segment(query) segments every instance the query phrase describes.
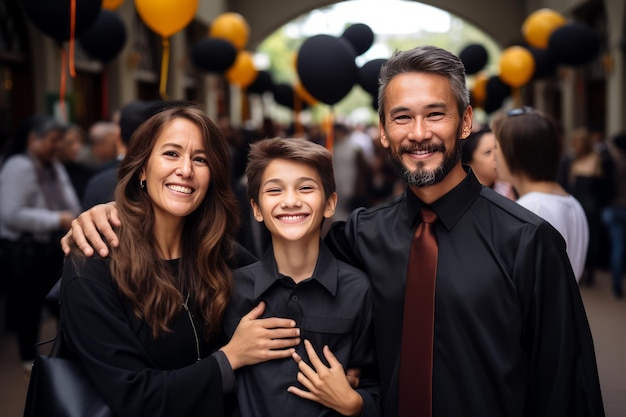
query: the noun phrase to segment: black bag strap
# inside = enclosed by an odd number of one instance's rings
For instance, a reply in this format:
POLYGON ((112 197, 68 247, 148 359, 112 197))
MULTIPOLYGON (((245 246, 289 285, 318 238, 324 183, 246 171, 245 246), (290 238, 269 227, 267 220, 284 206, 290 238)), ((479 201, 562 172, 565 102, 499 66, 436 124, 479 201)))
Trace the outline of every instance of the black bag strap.
POLYGON ((64 338, 62 330, 62 318, 59 318, 57 325, 57 331, 55 336, 49 339, 38 342, 34 345, 37 347, 52 343, 53 344, 49 353, 47 357, 53 357, 68 358, 68 353, 67 344, 64 338))
POLYGON ((39 347, 48 344, 53 343, 52 347, 47 357, 58 357, 61 350, 62 339, 62 335, 60 325, 59 325, 56 336, 52 338, 35 343, 35 347, 39 347))

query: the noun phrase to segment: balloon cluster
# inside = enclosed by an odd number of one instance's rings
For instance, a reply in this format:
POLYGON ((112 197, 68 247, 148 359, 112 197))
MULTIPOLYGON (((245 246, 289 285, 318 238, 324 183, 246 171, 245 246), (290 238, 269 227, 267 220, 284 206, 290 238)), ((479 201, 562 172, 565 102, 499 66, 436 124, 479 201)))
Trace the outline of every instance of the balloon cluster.
POLYGON ((71 38, 72 23, 70 10, 74 7, 74 30, 73 34, 87 53, 95 59, 106 62, 114 58, 122 49, 126 41, 126 30, 120 18, 111 11, 120 6, 123 0, 81 0, 79 5, 77 0, 72 5, 72 0, 23 0, 22 3, 25 14, 34 25, 38 29, 45 35, 51 37, 60 46, 71 38))
POLYGON ((195 44, 192 51, 192 60, 199 69, 212 73, 224 73, 228 82, 238 86, 243 89, 249 87, 259 74, 254 64, 252 54, 244 49, 248 42, 250 29, 248 23, 242 15, 232 12, 227 12, 219 15, 213 20, 209 29, 208 36, 195 44))
MULTIPOLYGON (((108 62, 117 56, 126 43, 127 32, 124 24, 115 11, 125 0, 83 0, 79 1, 75 0, 75 29, 74 34, 86 53, 93 58, 102 62, 108 62)), ((61 45, 70 39, 71 26, 72 24, 70 20, 71 0, 22 0, 23 10, 32 23, 45 35, 50 37, 61 45)))
MULTIPOLYGON (((275 85, 267 71, 257 71, 252 54, 246 50, 250 29, 244 17, 237 13, 227 12, 217 16, 210 26, 207 37, 199 41, 191 49, 191 60, 202 71, 224 74, 228 82, 250 92, 260 94, 270 90, 279 104, 294 108, 296 96, 306 106, 321 102, 332 106, 341 100, 358 84, 373 97, 374 107, 378 88, 378 74, 386 59, 375 59, 358 68, 354 59, 368 50, 374 42, 374 33, 366 24, 355 24, 348 27, 340 37, 320 34, 306 39, 297 53, 295 64, 298 80, 293 84, 275 85)), ((488 76, 481 72, 489 60, 488 51, 480 44, 468 44, 459 54, 468 76, 475 76, 471 94, 474 104, 489 113, 499 108, 506 97, 532 80, 552 76, 559 65, 578 66, 593 60, 600 51, 600 38, 590 27, 577 23, 567 23, 563 15, 544 7, 528 15, 521 28, 526 44, 512 46, 503 50, 500 57, 498 75, 488 76)), ((60 44, 75 36, 89 55, 105 63, 116 57, 125 45, 127 36, 126 29, 120 17, 114 12, 125 0, 80 0, 79 8, 76 0, 22 0, 24 12, 37 28, 60 44), (75 17, 74 25, 70 20, 70 7, 74 8, 75 17)), ((134 0, 138 15, 148 27, 163 38, 164 56, 161 74, 163 95, 167 76, 167 61, 169 54, 169 37, 186 27, 195 15, 199 0, 134 0)))
MULTIPOLYGON (((22 0, 23 11, 38 30, 55 40, 58 44, 62 44, 70 39, 72 23, 71 22, 71 14, 72 0, 58 0, 54 1, 46 0, 22 0)), ((78 37, 88 29, 93 24, 101 10, 101 6, 102 0, 84 0, 80 2, 80 7, 74 3, 75 9, 75 21, 74 36, 78 37)))
POLYGON ((488 114, 501 107, 504 99, 531 81, 548 77, 554 74, 559 65, 570 66, 580 66, 592 61, 600 52, 600 39, 592 29, 579 23, 568 23, 562 15, 550 9, 542 8, 529 14, 523 23, 521 31, 527 44, 510 46, 502 51, 499 62, 499 74, 488 77, 481 72, 488 60, 487 50, 481 45, 475 44, 466 46, 459 55, 465 66, 467 75, 475 75, 471 94, 474 105, 483 108, 488 114))
MULTIPOLYGON (((218 15, 211 24, 207 36, 192 46, 191 60, 198 69, 208 72, 223 74, 229 83, 254 93, 273 92, 278 103, 294 108, 294 97, 298 97, 304 106, 320 103, 334 104, 347 95, 357 81, 367 84, 369 89, 375 89, 377 72, 368 73, 372 65, 365 66, 363 74, 359 74, 354 59, 371 47, 374 35, 370 28, 362 23, 349 26, 340 38, 323 35, 314 36, 306 41, 300 50, 296 63, 299 80, 293 85, 275 86, 268 71, 258 71, 254 64, 252 54, 244 49, 248 42, 250 28, 244 17, 237 13, 228 12, 218 15)), ((22 0, 23 6, 26 15, 38 29, 61 45, 73 35, 79 41, 83 49, 93 58, 105 63, 115 58, 126 44, 127 32, 125 25, 115 10, 123 4, 123 0, 22 0), (70 8, 75 11, 74 21, 70 21, 70 8)), ((139 17, 146 26, 161 37, 163 42, 163 54, 160 93, 165 98, 165 86, 169 61, 169 38, 187 26, 195 16, 199 0, 134 0, 134 5, 139 17)))
MULTIPOLYGON (((361 84, 362 79, 366 84, 370 83, 370 79, 367 75, 367 71, 371 69, 371 65, 364 70, 358 68, 354 59, 368 50, 374 42, 374 34, 370 27, 361 23, 356 23, 348 27, 340 37, 321 34, 310 37, 300 47, 297 57, 297 74, 302 85, 307 92, 318 101, 330 105, 334 105, 343 99, 357 83, 361 84)), ((377 89, 377 72, 376 74, 375 88, 377 89)))
POLYGON ((257 77, 248 88, 248 92, 258 94, 269 92, 273 94, 275 102, 293 110, 302 109, 321 103, 333 105, 342 100, 352 89, 357 83, 373 95, 377 95, 378 81, 378 73, 382 64, 385 60, 374 60, 358 68, 354 59, 368 50, 374 42, 374 34, 370 27, 364 24, 358 23, 350 26, 338 37, 322 34, 313 36, 305 40, 297 52, 294 61, 297 79, 293 84, 285 83, 275 84, 267 71, 259 71, 257 77))

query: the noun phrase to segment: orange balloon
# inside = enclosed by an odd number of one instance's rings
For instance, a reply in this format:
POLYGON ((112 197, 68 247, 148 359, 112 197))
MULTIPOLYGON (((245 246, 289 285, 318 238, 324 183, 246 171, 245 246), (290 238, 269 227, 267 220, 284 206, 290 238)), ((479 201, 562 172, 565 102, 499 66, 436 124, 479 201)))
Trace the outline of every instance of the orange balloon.
POLYGON ((549 39, 552 33, 558 28, 566 23, 565 19, 562 15, 555 11, 547 8, 542 8, 531 13, 524 21, 522 27, 522 32, 524 37, 528 44, 534 47, 544 49, 548 48, 549 39))
POLYGON ((233 65, 225 73, 227 79, 229 83, 239 86, 241 88, 246 88, 255 80, 258 74, 258 71, 255 66, 253 61, 253 57, 251 53, 246 51, 239 52, 233 65))
POLYGON ((117 9, 119 7, 124 3, 124 0, 103 0, 102 5, 102 9, 113 11, 117 9))
POLYGON ((503 50, 500 58, 499 67, 500 71, 499 78, 505 83, 512 87, 520 87, 528 82, 533 76, 535 68, 535 62, 532 53, 526 48, 519 46, 513 46, 503 50))
POLYGON ((298 56, 297 52, 293 52, 290 59, 291 64, 291 68, 297 73, 297 60, 298 56))
POLYGON ((211 24, 209 31, 209 36, 226 40, 231 42, 235 46, 237 50, 242 50, 247 44, 250 30, 247 22, 242 15, 232 12, 219 14, 211 24))
POLYGON ((295 83, 294 88, 295 93, 303 100, 308 104, 312 106, 316 105, 319 101, 312 95, 307 91, 300 81, 299 81, 295 83))
POLYGON ((138 13, 144 23, 152 30, 164 38, 167 38, 185 28, 195 16, 198 5, 198 0, 135 0, 135 6, 138 13))
POLYGON ((487 94, 487 87, 488 77, 484 73, 480 73, 475 76, 474 84, 471 91, 473 99, 475 100, 477 107, 483 107, 487 94))

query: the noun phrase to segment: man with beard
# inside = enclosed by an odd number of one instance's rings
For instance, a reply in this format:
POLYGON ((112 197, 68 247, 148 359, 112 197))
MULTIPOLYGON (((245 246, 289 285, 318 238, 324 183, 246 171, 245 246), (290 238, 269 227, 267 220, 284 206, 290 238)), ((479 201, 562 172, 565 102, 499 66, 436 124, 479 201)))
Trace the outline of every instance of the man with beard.
MULTIPOLYGON (((324 240, 338 258, 362 269, 369 275, 373 292, 374 329, 379 370, 382 414, 387 417, 458 416, 480 417, 565 416, 604 416, 593 343, 582 301, 561 235, 547 222, 507 198, 480 184, 473 173, 464 171, 460 158, 460 141, 470 135, 473 115, 466 86, 464 66, 458 57, 437 47, 419 47, 393 55, 381 70, 378 102, 382 145, 387 148, 407 186, 406 193, 371 209, 356 209, 345 222, 334 223, 324 240), (434 300, 434 320, 430 334, 417 333, 418 340, 434 339, 426 350, 432 357, 432 369, 425 377, 433 385, 428 389, 399 381, 401 373, 425 375, 406 360, 424 356, 410 351, 401 355, 404 321, 416 319, 415 314, 404 316, 405 292, 413 234, 421 223, 420 208, 428 207, 438 216, 433 226, 438 246, 434 300), (428 403, 425 411, 416 412, 409 407, 428 403)), ((102 256, 108 252, 94 224, 113 245, 116 240, 108 219, 115 219, 110 205, 81 217, 72 230, 72 238, 83 251, 93 253, 82 231, 102 256)), ((63 240, 65 252, 69 251, 70 235, 63 240)), ((429 259, 418 258, 418 268, 429 259)), ((413 299, 406 306, 422 303, 413 299)))
MULTIPOLYGON (((389 202, 369 209, 356 209, 345 222, 334 223, 325 240, 337 257, 366 271, 372 283, 374 308, 374 324, 380 376, 383 416, 472 416, 481 417, 530 416, 604 416, 591 334, 577 285, 567 256, 563 239, 549 224, 507 198, 480 184, 473 173, 465 171, 460 162, 460 142, 471 133, 472 117, 462 61, 448 52, 434 47, 419 47, 412 50, 396 53, 381 70, 378 101, 382 145, 388 149, 396 169, 407 185, 406 192, 389 202), (402 356, 403 322, 414 318, 404 314, 405 296, 410 248, 414 233, 421 222, 419 211, 426 205, 437 215, 434 227, 438 248, 434 297, 434 330, 432 350, 431 393, 414 384, 399 382, 401 371, 420 373, 402 356), (425 412, 407 410, 402 401, 407 395, 410 403, 428 403, 425 412)), ((421 343, 427 343, 422 334, 417 334, 421 343)))

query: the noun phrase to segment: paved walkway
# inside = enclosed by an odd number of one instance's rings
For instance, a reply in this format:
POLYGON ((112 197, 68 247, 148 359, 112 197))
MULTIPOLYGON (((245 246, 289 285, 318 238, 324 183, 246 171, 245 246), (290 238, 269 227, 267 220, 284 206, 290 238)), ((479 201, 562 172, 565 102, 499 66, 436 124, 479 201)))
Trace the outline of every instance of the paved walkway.
MULTIPOLYGON (((581 292, 584 300, 594 339, 598 366, 605 407, 606 417, 626 417, 626 299, 620 301, 614 300, 611 294, 608 274, 599 272, 596 279, 597 281, 594 287, 581 287, 581 292)), ((21 417, 23 413, 23 405, 26 394, 28 382, 22 372, 14 339, 12 335, 2 334, 0 338, 0 417, 21 417)), ((49 319, 42 328, 42 340, 54 334, 55 322, 49 319)))

